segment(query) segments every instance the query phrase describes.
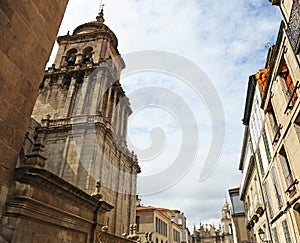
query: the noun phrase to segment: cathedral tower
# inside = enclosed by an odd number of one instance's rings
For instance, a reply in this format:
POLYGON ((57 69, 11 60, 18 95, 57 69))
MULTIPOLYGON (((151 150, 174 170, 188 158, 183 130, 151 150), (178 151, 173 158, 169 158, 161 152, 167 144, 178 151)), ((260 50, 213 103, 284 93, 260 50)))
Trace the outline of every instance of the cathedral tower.
POLYGON ((103 218, 103 225, 109 225, 109 232, 121 235, 129 229, 129 224, 135 221, 135 200, 137 175, 140 171, 136 155, 129 151, 126 143, 127 121, 131 111, 129 101, 119 82, 121 70, 126 66, 117 49, 118 41, 114 33, 104 23, 103 8, 95 20, 81 25, 70 34, 58 37, 59 48, 53 65, 46 72, 40 86, 38 98, 31 117, 41 124, 37 131, 37 141, 45 146, 44 154, 47 159, 44 167, 53 173, 58 175, 70 183, 90 194, 94 193, 96 184, 105 201, 113 205, 114 209, 103 218))

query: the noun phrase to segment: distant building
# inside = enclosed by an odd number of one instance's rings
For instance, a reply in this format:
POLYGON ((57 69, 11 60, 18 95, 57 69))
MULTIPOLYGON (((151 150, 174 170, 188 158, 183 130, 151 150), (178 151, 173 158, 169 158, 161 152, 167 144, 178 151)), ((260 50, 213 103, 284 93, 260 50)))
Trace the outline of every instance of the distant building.
POLYGON ((244 207, 243 203, 240 199, 240 197, 239 188, 233 188, 228 190, 229 192, 231 203, 232 208, 231 209, 232 214, 231 215, 233 227, 233 232, 234 242, 237 243, 250 243, 249 236, 246 228, 245 215, 244 207))
POLYGON ((192 243, 213 243, 217 242, 222 243, 233 243, 233 227, 231 215, 231 208, 230 204, 226 202, 223 207, 222 210, 222 217, 220 221, 220 224, 218 228, 211 224, 201 224, 200 222, 200 226, 198 229, 194 226, 194 231, 192 235, 192 243))
POLYGON ((142 242, 165 243, 183 243, 188 242, 188 230, 186 227, 186 219, 183 213, 178 210, 172 210, 164 208, 158 208, 150 206, 136 206, 136 215, 137 233, 140 237, 142 242))

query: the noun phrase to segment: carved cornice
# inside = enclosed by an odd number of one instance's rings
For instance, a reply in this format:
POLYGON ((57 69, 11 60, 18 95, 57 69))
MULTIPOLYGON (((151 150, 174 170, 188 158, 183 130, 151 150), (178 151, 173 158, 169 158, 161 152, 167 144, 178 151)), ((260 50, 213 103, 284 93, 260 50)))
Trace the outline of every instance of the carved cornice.
POLYGON ((44 225, 55 225, 83 232, 89 233, 92 225, 96 223, 98 225, 97 217, 95 220, 95 213, 100 215, 113 209, 113 206, 90 195, 72 185, 56 175, 46 170, 27 166, 18 168, 15 171, 15 175, 14 182, 10 190, 11 192, 7 202, 7 209, 5 213, 6 216, 13 217, 27 218, 33 221, 38 221, 43 222, 44 225))
MULTIPOLYGON (((37 186, 37 187, 49 192, 58 194, 63 196, 73 201, 77 201, 78 203, 83 204, 92 209, 99 206, 99 202, 105 206, 110 205, 105 202, 101 202, 97 199, 86 193, 80 189, 67 182, 63 179, 47 170, 28 166, 24 167, 16 168, 15 175, 15 181, 25 184, 37 186)), ((111 209, 113 208, 111 205, 111 209)))

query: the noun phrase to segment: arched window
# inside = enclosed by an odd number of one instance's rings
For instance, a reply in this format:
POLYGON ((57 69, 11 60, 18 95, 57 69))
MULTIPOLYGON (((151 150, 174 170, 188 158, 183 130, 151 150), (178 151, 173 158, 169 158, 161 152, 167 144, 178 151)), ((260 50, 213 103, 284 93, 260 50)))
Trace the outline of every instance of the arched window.
POLYGON ((70 50, 69 50, 66 55, 66 58, 67 66, 73 66, 75 65, 76 57, 77 50, 74 48, 70 50))
POLYGON ((92 53, 93 49, 92 47, 88 47, 84 49, 83 52, 83 56, 82 63, 86 63, 90 62, 90 61, 92 57, 92 53))
POLYGON ((232 224, 227 225, 229 226, 228 231, 228 232, 230 235, 234 233, 233 232, 232 224))

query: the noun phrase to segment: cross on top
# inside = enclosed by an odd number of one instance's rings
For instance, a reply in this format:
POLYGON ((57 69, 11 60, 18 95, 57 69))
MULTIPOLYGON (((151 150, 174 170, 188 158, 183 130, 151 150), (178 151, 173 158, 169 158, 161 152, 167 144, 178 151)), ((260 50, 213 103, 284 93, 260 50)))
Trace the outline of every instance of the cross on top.
POLYGON ((99 8, 99 12, 103 11, 103 6, 104 8, 105 4, 103 4, 103 0, 101 0, 99 8))

